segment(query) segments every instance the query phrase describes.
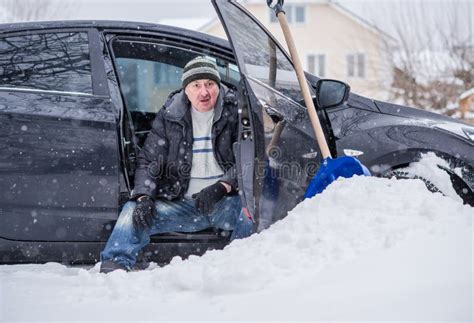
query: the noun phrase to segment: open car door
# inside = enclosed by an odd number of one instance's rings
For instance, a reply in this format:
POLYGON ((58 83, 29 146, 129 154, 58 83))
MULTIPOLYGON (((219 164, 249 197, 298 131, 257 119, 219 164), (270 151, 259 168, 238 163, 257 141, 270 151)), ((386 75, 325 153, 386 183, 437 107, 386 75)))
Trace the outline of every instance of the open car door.
POLYGON ((243 199, 243 205, 257 222, 260 231, 274 222, 282 218, 297 204, 303 199, 307 185, 319 167, 321 155, 317 145, 292 62, 281 46, 261 24, 248 11, 235 1, 220 1, 212 0, 213 4, 225 29, 236 56, 242 79, 240 91, 240 134, 239 141, 234 147, 239 175, 239 184, 243 199))

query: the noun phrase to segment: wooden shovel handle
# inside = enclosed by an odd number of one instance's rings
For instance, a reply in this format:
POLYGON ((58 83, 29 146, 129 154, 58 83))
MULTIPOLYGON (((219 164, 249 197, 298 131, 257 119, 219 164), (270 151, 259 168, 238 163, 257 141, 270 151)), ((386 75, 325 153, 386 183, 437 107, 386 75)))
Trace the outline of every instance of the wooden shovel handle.
POLYGON ((309 89, 304 73, 291 33, 287 20, 283 11, 279 11, 277 16, 290 52, 291 57, 296 71, 298 80, 304 99, 318 144, 322 154, 323 158, 331 157, 330 151, 320 123, 309 89))

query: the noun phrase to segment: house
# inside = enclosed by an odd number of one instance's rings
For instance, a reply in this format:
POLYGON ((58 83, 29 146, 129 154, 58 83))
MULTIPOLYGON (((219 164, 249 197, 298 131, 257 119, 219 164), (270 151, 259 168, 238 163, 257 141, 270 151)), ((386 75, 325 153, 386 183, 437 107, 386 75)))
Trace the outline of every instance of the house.
POLYGON ((460 119, 466 121, 467 123, 474 124, 474 88, 471 89, 465 92, 459 97, 459 101, 460 119))
MULTIPOLYGON (((304 69, 322 78, 330 78, 344 81, 349 84, 354 92, 366 96, 382 100, 388 99, 391 84, 393 78, 391 65, 386 46, 391 37, 337 3, 330 0, 289 0, 283 4, 304 69)), ((268 8, 265 1, 259 0, 248 0, 241 2, 278 40, 282 44, 286 46, 278 21, 273 11, 268 8)), ((218 18, 213 19, 198 30, 220 37, 226 38, 225 32, 218 18)))

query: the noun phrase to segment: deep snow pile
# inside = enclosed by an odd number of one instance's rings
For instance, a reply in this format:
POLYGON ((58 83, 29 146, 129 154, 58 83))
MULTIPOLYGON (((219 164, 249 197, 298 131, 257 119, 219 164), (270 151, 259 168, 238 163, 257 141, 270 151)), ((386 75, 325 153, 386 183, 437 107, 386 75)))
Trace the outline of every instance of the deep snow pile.
POLYGON ((418 320, 472 321, 473 304, 473 276, 472 225, 474 209, 448 197, 428 192, 421 181, 359 177, 338 180, 322 194, 300 204, 284 219, 263 232, 233 243, 221 251, 211 251, 200 257, 192 257, 186 260, 175 258, 170 265, 160 268, 155 265, 142 272, 98 274, 98 265, 91 269, 70 268, 57 264, 0 266, 1 290, 0 321, 29 320, 199 320, 203 321, 242 320, 379 320, 418 320))

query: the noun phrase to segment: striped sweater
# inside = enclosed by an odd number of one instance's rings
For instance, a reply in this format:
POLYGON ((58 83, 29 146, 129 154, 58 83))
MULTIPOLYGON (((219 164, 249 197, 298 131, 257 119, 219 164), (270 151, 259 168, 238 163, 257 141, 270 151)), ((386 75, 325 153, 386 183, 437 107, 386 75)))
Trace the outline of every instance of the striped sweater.
POLYGON ((192 107, 191 112, 193 128, 193 145, 192 150, 193 154, 189 188, 185 195, 189 197, 206 187, 215 183, 222 177, 224 173, 214 156, 212 144, 211 132, 214 114, 214 109, 206 112, 200 112, 192 107))

